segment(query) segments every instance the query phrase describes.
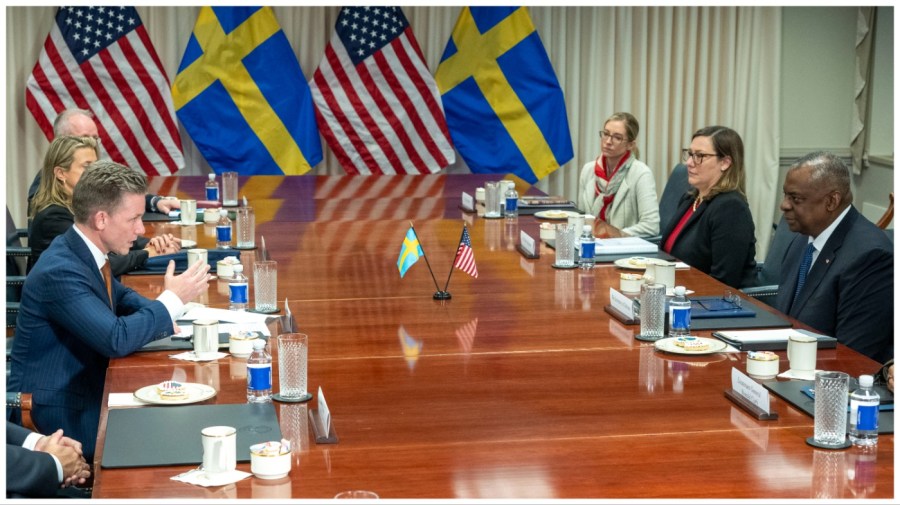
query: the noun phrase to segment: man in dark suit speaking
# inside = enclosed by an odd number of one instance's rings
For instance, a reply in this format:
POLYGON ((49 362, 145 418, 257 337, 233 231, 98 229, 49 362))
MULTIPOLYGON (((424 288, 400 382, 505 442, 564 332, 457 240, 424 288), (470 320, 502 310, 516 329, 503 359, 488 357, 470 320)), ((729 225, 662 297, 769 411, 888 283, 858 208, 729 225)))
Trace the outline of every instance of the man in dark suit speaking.
POLYGON ((9 390, 33 393, 32 420, 41 432, 48 433, 62 428, 67 435, 84 443, 84 458, 92 462, 96 442, 104 381, 110 357, 121 357, 133 353, 149 342, 171 335, 175 327, 173 322, 181 313, 185 304, 207 289, 209 265, 199 262, 180 275, 174 275, 174 262, 170 262, 164 278, 165 291, 155 300, 147 299, 121 284, 109 274, 107 252, 126 253, 137 236, 145 231, 142 222, 147 184, 145 175, 113 162, 99 161, 91 165, 74 189, 72 203, 75 225, 55 239, 26 278, 11 356, 11 374, 8 381, 9 390))
POLYGON ((781 209, 791 230, 800 233, 789 245, 781 272, 781 279, 776 308, 821 332, 836 337, 840 342, 880 362, 884 362, 893 357, 893 246, 885 233, 860 214, 852 205, 849 170, 839 157, 827 152, 815 152, 802 157, 790 167, 784 182, 781 209))

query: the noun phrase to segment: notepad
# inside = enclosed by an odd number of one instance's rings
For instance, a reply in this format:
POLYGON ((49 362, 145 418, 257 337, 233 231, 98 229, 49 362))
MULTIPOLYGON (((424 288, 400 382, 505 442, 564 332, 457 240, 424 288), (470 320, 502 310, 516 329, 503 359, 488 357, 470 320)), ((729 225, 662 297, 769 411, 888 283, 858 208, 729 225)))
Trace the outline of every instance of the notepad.
POLYGON ((624 254, 638 254, 655 253, 659 250, 657 245, 639 237, 621 237, 617 238, 601 238, 595 239, 596 246, 595 251, 595 255, 624 254))
POLYGON ((722 331, 713 332, 713 336, 743 351, 768 350, 786 350, 789 337, 793 335, 805 335, 817 338, 819 349, 836 347, 837 339, 829 336, 814 333, 806 330, 796 329, 774 329, 768 330, 722 331))

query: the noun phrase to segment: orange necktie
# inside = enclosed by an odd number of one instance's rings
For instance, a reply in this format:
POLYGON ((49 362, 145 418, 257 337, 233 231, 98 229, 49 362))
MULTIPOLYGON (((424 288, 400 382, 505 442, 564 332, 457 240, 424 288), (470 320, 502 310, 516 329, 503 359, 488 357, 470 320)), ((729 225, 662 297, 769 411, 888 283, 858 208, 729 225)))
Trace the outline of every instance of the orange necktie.
POLYGON ((108 260, 101 269, 102 275, 103 275, 110 304, 112 308, 112 285, 111 281, 112 277, 110 264, 108 260))

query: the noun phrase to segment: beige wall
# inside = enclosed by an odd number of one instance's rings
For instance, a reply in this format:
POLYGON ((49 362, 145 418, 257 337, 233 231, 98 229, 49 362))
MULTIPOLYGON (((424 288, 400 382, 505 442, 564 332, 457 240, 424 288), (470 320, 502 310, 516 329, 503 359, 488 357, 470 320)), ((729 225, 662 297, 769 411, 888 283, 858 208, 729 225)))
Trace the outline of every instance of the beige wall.
MULTIPOLYGON (((822 149, 830 150, 849 159, 850 130, 853 105, 855 62, 856 9, 852 7, 784 7, 783 12, 781 147, 781 181, 788 165, 795 159, 810 151, 822 149)), ((871 220, 878 220, 888 205, 888 188, 894 188, 893 165, 894 118, 893 113, 893 7, 879 7, 877 15, 871 120, 870 152, 872 165, 859 176, 852 177, 855 188, 854 204, 871 220)))

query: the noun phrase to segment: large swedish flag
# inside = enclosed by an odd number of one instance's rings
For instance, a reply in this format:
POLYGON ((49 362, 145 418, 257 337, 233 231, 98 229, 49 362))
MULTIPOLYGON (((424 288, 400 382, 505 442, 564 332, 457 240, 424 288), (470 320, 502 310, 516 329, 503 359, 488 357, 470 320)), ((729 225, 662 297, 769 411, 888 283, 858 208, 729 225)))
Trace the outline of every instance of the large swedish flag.
POLYGON ((216 172, 234 170, 244 174, 300 175, 307 172, 323 158, 310 90, 292 48, 269 7, 203 7, 200 12, 172 88, 173 100, 177 115, 199 149, 216 172))
POLYGON ((479 173, 513 173, 533 184, 573 158, 573 153, 563 94, 543 45, 525 7, 468 7, 462 9, 435 76, 440 91, 453 142, 472 171, 479 173))

